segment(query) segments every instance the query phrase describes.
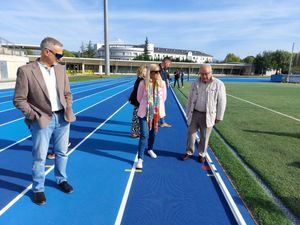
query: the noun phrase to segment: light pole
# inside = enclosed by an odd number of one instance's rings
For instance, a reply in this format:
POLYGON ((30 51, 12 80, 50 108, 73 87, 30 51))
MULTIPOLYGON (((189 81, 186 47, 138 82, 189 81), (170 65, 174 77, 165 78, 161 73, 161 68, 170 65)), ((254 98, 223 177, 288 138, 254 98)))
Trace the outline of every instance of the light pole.
POLYGON ((291 73, 291 69, 292 65, 293 55, 294 47, 295 43, 293 41, 292 49, 291 58, 290 56, 289 70, 288 71, 287 82, 289 82, 289 77, 291 73))
POLYGON ((104 37, 105 55, 105 73, 106 75, 110 75, 110 63, 109 59, 110 59, 109 53, 109 49, 108 32, 108 0, 104 0, 104 37))

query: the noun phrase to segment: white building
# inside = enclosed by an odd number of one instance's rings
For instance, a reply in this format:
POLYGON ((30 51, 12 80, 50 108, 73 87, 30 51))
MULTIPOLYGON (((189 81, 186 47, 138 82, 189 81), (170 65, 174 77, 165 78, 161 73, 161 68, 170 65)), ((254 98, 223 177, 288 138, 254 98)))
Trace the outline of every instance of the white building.
MULTIPOLYGON (((162 60, 166 56, 176 59, 185 60, 191 60, 198 63, 212 62, 213 56, 207 54, 199 51, 186 50, 166 48, 154 47, 154 44, 148 44, 148 48, 149 54, 152 59, 162 60)), ((129 60, 133 60, 136 56, 144 54, 144 45, 117 44, 110 44, 110 58, 112 59, 129 60)), ((96 44, 95 47, 97 50, 97 56, 101 58, 105 58, 105 51, 104 44, 96 44)))

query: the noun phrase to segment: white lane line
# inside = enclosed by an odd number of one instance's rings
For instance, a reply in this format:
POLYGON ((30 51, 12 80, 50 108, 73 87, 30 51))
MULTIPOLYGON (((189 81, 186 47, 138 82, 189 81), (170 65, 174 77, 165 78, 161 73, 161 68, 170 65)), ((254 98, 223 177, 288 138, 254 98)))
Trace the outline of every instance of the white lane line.
POLYGON ((103 122, 97 127, 88 135, 74 147, 69 151, 67 155, 69 155, 73 152, 84 142, 90 137, 98 130, 107 122, 116 114, 123 108, 128 104, 127 100, 123 105, 112 114, 103 122))
POLYGON ((217 181, 222 192, 233 214, 236 220, 239 225, 247 225, 235 202, 232 197, 226 186, 226 185, 223 180, 219 173, 215 170, 213 169, 217 169, 214 166, 209 154, 207 152, 207 161, 210 166, 212 169, 213 174, 215 175, 216 181, 217 181))
MULTIPOLYGON (((1 98, 5 97, 9 97, 13 95, 14 93, 14 88, 12 88, 13 90, 2 92, 0 92, 0 99, 1 98), (1 96, 1 94, 10 94, 8 95, 1 96)), ((88 81, 86 82, 82 82, 74 83, 74 85, 71 84, 74 82, 70 82, 70 86, 74 86, 75 88, 81 83, 86 83, 88 84, 94 82, 92 81, 88 81)), ((102 81, 101 82, 99 81, 95 81, 101 83, 102 81)))
POLYGON ((129 195, 133 180, 136 168, 135 169, 138 158, 138 154, 136 154, 133 166, 131 170, 130 176, 129 176, 128 180, 123 196, 118 213, 115 221, 115 225, 120 225, 122 221, 122 220, 126 205, 129 195))
MULTIPOLYGON (((86 92, 96 89, 108 86, 115 84, 118 84, 126 81, 117 82, 113 81, 108 81, 110 82, 106 82, 103 86, 98 86, 95 85, 100 85, 98 84, 88 86, 89 88, 91 87, 93 87, 95 88, 93 88, 87 90, 82 90, 72 93, 72 95, 77 94, 84 92, 86 92), (97 87, 95 87, 94 86, 96 86, 97 87)), ((16 109, 17 108, 14 107, 10 108, 0 111, 0 113, 1 113, 12 110, 16 109)), ((7 102, 12 102, 12 100, 11 100, 7 102)), ((77 87, 80 88, 84 88, 82 87, 77 87)))
POLYGON ((2 113, 13 110, 13 109, 17 109, 14 107, 12 108, 10 108, 0 111, 0 113, 2 113))
POLYGON ((85 99, 101 93, 105 92, 109 90, 115 89, 122 86, 127 85, 129 84, 127 83, 119 85, 116 87, 112 87, 99 92, 97 92, 93 94, 80 98, 73 101, 73 102, 77 102, 77 101, 85 99))
POLYGON ((246 102, 253 105, 267 110, 272 112, 286 117, 297 121, 300 122, 300 119, 296 118, 280 112, 271 109, 260 105, 244 99, 228 94, 226 95, 229 96, 233 98, 237 99, 241 101, 246 102))
POLYGON ((11 144, 12 145, 7 146, 4 148, 0 149, 0 153, 1 152, 21 142, 22 142, 27 139, 31 137, 31 135, 28 136, 18 141, 11 144))
MULTIPOLYGON (((92 94, 75 100, 74 99, 73 103, 86 98, 91 97, 93 96, 107 91, 113 89, 120 87, 124 85, 125 85, 129 84, 127 83, 120 85, 116 87, 114 87, 98 92, 92 94)), ((24 119, 24 117, 22 117, 11 121, 9 121, 5 123, 0 124, 0 127, 13 123, 20 120, 24 119)))
MULTIPOLYGON (((236 204, 226 186, 222 178, 218 172, 217 172, 216 168, 213 164, 213 162, 210 157, 208 153, 207 154, 207 161, 213 173, 214 174, 218 184, 234 216, 236 220, 239 225, 246 225, 246 223, 236 204)), ((187 117, 185 112, 179 101, 172 88, 171 89, 171 90, 175 99, 181 110, 187 121, 187 117)), ((199 141, 199 137, 197 133, 197 142, 199 141)))
MULTIPOLYGON (((127 102, 124 104, 112 114, 103 122, 97 127, 81 141, 73 148, 69 151, 67 155, 69 155, 72 153, 81 145, 98 130, 108 121, 124 107, 129 102, 127 102)), ((11 201, 3 208, 0 211, 0 216, 2 215, 11 207, 28 192, 32 187, 32 182, 31 184, 27 186, 25 190, 24 190, 11 201)), ((45 172, 45 176, 46 175, 51 172, 54 168, 54 165, 53 165, 45 172)))
MULTIPOLYGON (((132 88, 132 85, 127 88, 119 92, 104 99, 86 108, 85 108, 82 110, 74 114, 76 115, 93 107, 113 97, 129 89, 130 88, 132 88)), ((2 152, 10 147, 11 147, 31 137, 31 135, 27 136, 27 137, 20 140, 12 144, 11 145, 4 148, 0 149, 0 152, 2 152)))
POLYGON ((12 102, 12 100, 8 100, 10 101, 5 101, 0 103, 0 105, 10 102, 12 102))
MULTIPOLYGON (((70 83, 71 90, 76 89, 83 87, 84 86, 76 87, 80 84, 74 85, 73 85, 70 83)), ((12 97, 14 93, 14 91, 11 91, 11 94, 6 96, 0 96, 0 98, 5 97, 10 97, 11 96, 12 97)), ((13 100, 8 100, 10 101, 5 101, 0 103, 0 105, 4 104, 8 102, 11 102, 13 100)), ((90 85, 85 85, 88 86, 90 85)), ((92 83, 91 81, 90 83, 92 83)), ((99 83, 101 83, 100 81, 99 83)))
MULTIPOLYGON (((0 98, 9 97, 13 96, 14 91, 12 91, 12 93, 10 95, 0 96, 0 98)), ((112 78, 108 80, 104 80, 106 81, 105 82, 111 82, 115 80, 112 78)), ((74 89, 77 88, 79 88, 83 86, 77 87, 79 85, 73 85, 75 86, 74 89)), ((100 83, 104 82, 104 81, 100 80, 102 81, 97 81, 95 82, 100 83)), ((131 80, 131 78, 125 78, 125 80, 131 80)), ((91 83, 94 81, 89 81, 89 83, 91 83)), ((71 85, 73 86, 71 81, 70 84, 71 85)), ((78 84, 81 83, 83 82, 78 82, 78 84)), ((1 104, 6 102, 4 102, 0 103, 1 104)), ((88 86, 90 85, 85 85, 88 86)))

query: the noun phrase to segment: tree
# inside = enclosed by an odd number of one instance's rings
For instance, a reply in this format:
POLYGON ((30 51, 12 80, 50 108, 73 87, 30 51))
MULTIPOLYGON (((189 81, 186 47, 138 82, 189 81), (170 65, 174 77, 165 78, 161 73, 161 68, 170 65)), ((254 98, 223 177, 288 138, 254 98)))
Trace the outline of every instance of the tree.
POLYGON ((300 52, 295 54, 294 53, 293 57, 292 72, 294 73, 298 73, 299 75, 300 71, 300 52))
POLYGON ((31 49, 27 49, 25 50, 26 54, 27 55, 33 55, 33 51, 31 49))
POLYGON ((224 60, 224 62, 240 62, 241 61, 240 57, 236 56, 234 53, 231 53, 227 54, 227 55, 224 60))
POLYGON ((242 61, 242 62, 247 63, 253 63, 255 61, 255 57, 253 56, 249 56, 245 57, 242 61))
POLYGON ((94 58, 96 55, 96 50, 93 43, 90 41, 89 40, 88 44, 84 45, 83 41, 80 50, 81 48, 81 57, 86 58, 94 58))
POLYGON ((75 54, 70 51, 69 51, 65 49, 63 51, 64 56, 67 57, 76 57, 75 54))
POLYGON ((264 74, 264 72, 266 68, 263 55, 262 54, 258 54, 255 58, 254 62, 255 68, 255 73, 258 74, 264 74))
POLYGON ((289 63, 291 54, 289 52, 281 50, 276 50, 276 51, 272 53, 273 59, 272 64, 273 62, 272 68, 276 70, 276 73, 278 73, 281 69, 282 73, 288 73, 289 63))
POLYGON ((148 40, 147 36, 145 40, 144 51, 144 55, 143 53, 144 60, 148 61, 149 59, 150 61, 150 56, 148 46, 149 42, 148 44, 148 40))
POLYGON ((254 62, 255 66, 256 72, 263 74, 265 72, 264 71, 273 69, 277 71, 276 72, 277 74, 280 70, 284 73, 288 72, 290 56, 290 53, 286 51, 280 50, 276 50, 275 52, 271 51, 265 51, 261 54, 258 54, 254 62))
POLYGON ((85 50, 84 44, 82 41, 80 49, 80 57, 83 57, 83 53, 85 50))

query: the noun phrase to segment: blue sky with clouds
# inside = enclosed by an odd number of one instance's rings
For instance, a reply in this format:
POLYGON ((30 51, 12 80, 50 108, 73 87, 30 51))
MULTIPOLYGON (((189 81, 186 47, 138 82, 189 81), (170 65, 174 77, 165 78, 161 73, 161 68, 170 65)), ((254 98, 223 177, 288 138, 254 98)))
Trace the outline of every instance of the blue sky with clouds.
MULTIPOLYGON (((109 0, 109 21, 110 31, 109 38, 111 43, 143 44, 146 36, 157 47, 164 47, 197 50, 213 55, 215 59, 224 59, 227 53, 231 52, 243 57, 250 55, 255 55, 265 50, 271 50, 282 49, 290 51, 293 42, 295 42, 295 51, 300 52, 300 0, 249 0, 245 1, 233 0, 166 0, 162 1, 146 0, 109 0)), ((46 36, 53 36, 60 40, 68 50, 78 51, 83 40, 86 44, 90 39, 93 43, 103 43, 103 0, 0 0, 0 36, 14 43, 33 44, 39 44, 42 38, 46 36)))

